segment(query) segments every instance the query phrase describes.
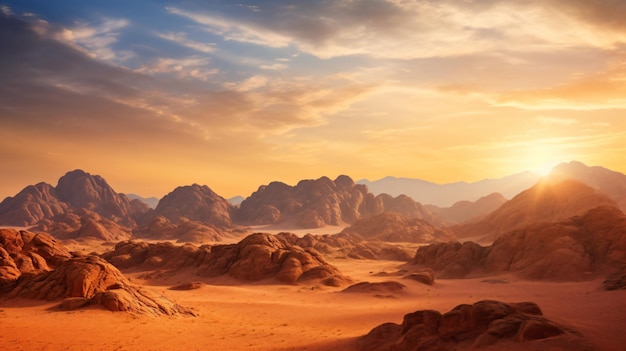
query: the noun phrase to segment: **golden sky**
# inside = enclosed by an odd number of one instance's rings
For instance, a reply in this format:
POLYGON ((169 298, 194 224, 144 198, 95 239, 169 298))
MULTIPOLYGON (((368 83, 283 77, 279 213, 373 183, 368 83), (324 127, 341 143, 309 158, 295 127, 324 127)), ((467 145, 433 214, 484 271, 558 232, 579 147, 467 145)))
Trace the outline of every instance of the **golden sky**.
POLYGON ((74 2, 9 1, 0 7, 0 199, 15 194, 27 185, 43 181, 54 184, 63 173, 78 168, 104 177, 117 191, 160 197, 182 184, 204 183, 223 196, 248 195, 260 185, 276 180, 294 185, 298 180, 345 174, 355 179, 377 179, 387 176, 418 178, 438 183, 495 178, 526 170, 543 171, 561 162, 576 160, 626 173, 626 0, 477 1, 331 0, 304 2, 280 1, 140 1, 74 2))

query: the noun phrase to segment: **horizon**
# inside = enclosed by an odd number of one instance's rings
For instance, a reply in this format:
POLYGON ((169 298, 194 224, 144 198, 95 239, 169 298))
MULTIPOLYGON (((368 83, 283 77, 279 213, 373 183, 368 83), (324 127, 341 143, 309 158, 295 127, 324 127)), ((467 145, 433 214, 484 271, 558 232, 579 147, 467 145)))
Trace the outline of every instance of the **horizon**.
MULTIPOLYGON (((360 182, 375 182, 390 178, 398 180, 414 180, 421 181, 440 186, 459 184, 474 184, 484 181, 493 180, 529 173, 541 178, 549 175, 553 168, 562 164, 569 164, 575 162, 581 162, 576 160, 562 162, 550 168, 550 172, 544 173, 540 173, 530 170, 524 170, 505 175, 498 177, 489 177, 472 181, 466 181, 462 180, 443 183, 439 183, 419 178, 415 178, 399 177, 391 175, 371 180, 366 178, 355 178, 348 174, 338 174, 335 176, 322 175, 317 177, 307 177, 299 179, 293 182, 288 182, 276 179, 264 183, 258 184, 253 190, 248 193, 237 193, 233 195, 224 195, 209 184, 200 183, 196 181, 186 184, 177 184, 172 186, 171 189, 161 195, 155 194, 140 194, 132 190, 128 191, 118 190, 114 183, 113 185, 105 175, 94 173, 84 169, 79 168, 67 171, 60 175, 53 181, 45 181, 43 180, 23 185, 20 189, 9 195, 0 196, 2 200, 9 197, 13 197, 27 187, 41 182, 56 186, 59 179, 68 173, 79 170, 84 172, 92 176, 99 176, 103 178, 112 189, 121 194, 130 195, 135 195, 145 199, 154 198, 161 199, 178 187, 195 185, 208 186, 212 191, 226 199, 241 197, 246 198, 250 196, 262 186, 267 185, 272 182, 281 182, 293 187, 302 180, 315 180, 323 177, 327 177, 333 181, 338 177, 344 175, 350 177, 357 185, 360 182)), ((591 167, 604 167, 597 165, 589 165, 582 163, 586 166, 591 167)))
POLYGON ((73 2, 0 1, 2 84, 0 95, 0 193, 3 199, 16 194, 28 185, 43 182, 53 184, 69 170, 78 169, 103 177, 118 192, 160 198, 178 186, 196 183, 206 185, 224 197, 245 196, 273 180, 295 185, 300 180, 345 174, 355 180, 394 177, 424 180, 435 184, 472 183, 527 171, 544 174, 555 165, 573 160, 626 173, 623 156, 626 152, 626 56, 623 49, 626 44, 626 4, 551 1, 540 4, 508 1, 463 2, 332 0, 324 3, 308 2, 288 6, 282 0, 229 2, 225 1, 87 1, 73 2))

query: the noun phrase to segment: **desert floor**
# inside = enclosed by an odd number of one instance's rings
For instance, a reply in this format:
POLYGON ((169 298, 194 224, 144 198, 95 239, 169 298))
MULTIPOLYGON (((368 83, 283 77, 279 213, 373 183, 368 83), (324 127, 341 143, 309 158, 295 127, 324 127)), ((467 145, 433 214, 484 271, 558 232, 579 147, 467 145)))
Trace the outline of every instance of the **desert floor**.
MULTIPOLYGON (((202 288, 189 291, 166 290, 173 284, 200 280, 188 272, 169 277, 147 280, 144 273, 128 273, 134 283, 142 283, 196 312, 198 317, 163 317, 141 316, 95 309, 60 311, 55 309, 55 303, 26 300, 2 301, 0 305, 0 349, 8 350, 354 350, 353 341, 379 324, 388 321, 400 323, 404 314, 421 309, 449 310, 460 303, 472 303, 482 299, 493 299, 511 302, 530 301, 537 302, 548 318, 569 325, 580 331, 601 350, 623 350, 626 343, 626 291, 605 291, 601 289, 601 280, 573 283, 526 282, 510 276, 497 277, 496 281, 484 282, 482 278, 458 280, 438 280, 434 286, 427 286, 413 281, 401 280, 407 287, 405 294, 382 298, 369 294, 354 294, 338 293, 340 289, 310 285, 287 286, 266 282, 245 284, 226 278, 207 280, 202 288)), ((398 262, 335 259, 330 261, 356 281, 380 281, 392 279, 371 275, 382 271, 393 272, 398 268, 398 262)))

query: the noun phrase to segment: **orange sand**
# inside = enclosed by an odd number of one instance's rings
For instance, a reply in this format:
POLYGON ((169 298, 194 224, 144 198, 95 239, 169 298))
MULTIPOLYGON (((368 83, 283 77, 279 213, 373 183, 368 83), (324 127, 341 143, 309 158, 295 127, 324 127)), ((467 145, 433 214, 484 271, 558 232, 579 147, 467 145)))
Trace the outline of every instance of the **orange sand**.
MULTIPOLYGON (((355 338, 365 334, 378 324, 389 321, 400 323, 404 314, 420 309, 432 309, 446 311, 461 303, 471 303, 483 299, 493 299, 511 302, 530 301, 537 302, 548 318, 574 327, 596 344, 599 350, 614 351, 623 350, 626 343, 626 291, 604 291, 600 289, 601 280, 576 283, 549 283, 521 281, 511 276, 497 277, 508 280, 507 284, 481 282, 482 279, 452 280, 439 280, 433 288, 413 281, 402 281, 407 287, 407 293, 393 298, 379 298, 366 294, 341 294, 337 288, 306 285, 292 286, 278 285, 267 282, 243 285, 228 278, 205 280, 209 284, 197 290, 185 291, 166 290, 169 285, 200 279, 188 273, 159 281, 143 282, 184 306, 193 308, 199 317, 162 317, 138 316, 95 309, 66 312, 52 309, 57 304, 26 300, 2 301, 0 307, 0 350, 276 350, 354 350, 352 344, 355 338)), ((398 262, 353 260, 331 260, 333 264, 356 281, 380 281, 392 279, 371 276, 370 272, 394 271, 398 262)), ((134 282, 142 282, 139 272, 130 275, 134 282)))

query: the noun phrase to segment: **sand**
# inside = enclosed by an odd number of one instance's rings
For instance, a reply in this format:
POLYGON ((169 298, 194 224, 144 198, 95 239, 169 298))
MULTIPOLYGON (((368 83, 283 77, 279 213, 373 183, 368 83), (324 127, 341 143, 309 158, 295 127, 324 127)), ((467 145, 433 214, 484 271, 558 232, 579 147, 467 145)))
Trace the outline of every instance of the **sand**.
MULTIPOLYGON (((401 322, 404 314, 421 309, 449 310, 460 303, 471 303, 484 299, 495 299, 509 302, 530 301, 538 303, 548 318, 574 327, 596 344, 599 350, 613 351, 622 350, 626 342, 626 291, 601 291, 601 280, 567 283, 526 282, 510 276, 493 277, 486 283, 483 278, 456 280, 438 280, 433 287, 408 280, 401 280, 407 287, 406 293, 386 298, 375 297, 371 294, 339 294, 340 289, 310 285, 279 285, 269 281, 246 285, 228 278, 201 280, 207 284, 196 290, 182 291, 167 290, 168 286, 200 279, 187 271, 178 275, 149 281, 140 278, 141 273, 128 274, 134 283, 145 283, 151 289, 161 293, 196 312, 198 317, 153 317, 111 312, 94 308, 70 312, 54 310, 56 303, 27 300, 2 301, 0 305, 0 349, 9 350, 354 350, 353 341, 382 322, 401 322)), ((393 272, 398 267, 398 262, 336 259, 331 262, 356 281, 380 281, 392 279, 371 275, 380 271, 393 272)))

